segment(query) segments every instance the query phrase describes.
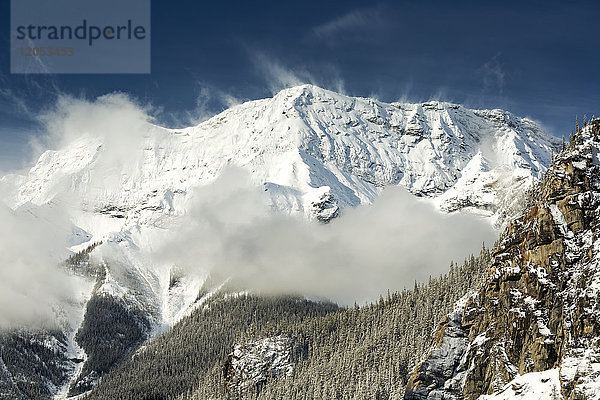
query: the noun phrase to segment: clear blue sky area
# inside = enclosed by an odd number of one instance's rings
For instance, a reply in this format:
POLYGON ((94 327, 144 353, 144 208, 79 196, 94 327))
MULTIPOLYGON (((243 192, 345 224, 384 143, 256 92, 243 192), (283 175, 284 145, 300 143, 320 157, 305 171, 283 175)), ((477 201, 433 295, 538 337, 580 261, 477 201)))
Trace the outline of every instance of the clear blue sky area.
POLYGON ((569 135, 576 116, 600 114, 600 50, 600 1, 421 1, 417 2, 297 1, 229 1, 217 2, 152 0, 151 50, 152 54, 151 75, 10 75, 10 4, 5 0, 0 7, 1 46, 0 55, 0 169, 22 166, 28 151, 27 142, 38 128, 37 114, 54 103, 61 93, 92 99, 100 95, 116 91, 126 92, 142 103, 154 105, 156 119, 166 126, 182 126, 222 110, 234 102, 267 97, 286 86, 306 82, 357 96, 372 96, 384 101, 422 101, 433 99, 460 103, 472 108, 501 108, 539 121, 556 136, 569 135))

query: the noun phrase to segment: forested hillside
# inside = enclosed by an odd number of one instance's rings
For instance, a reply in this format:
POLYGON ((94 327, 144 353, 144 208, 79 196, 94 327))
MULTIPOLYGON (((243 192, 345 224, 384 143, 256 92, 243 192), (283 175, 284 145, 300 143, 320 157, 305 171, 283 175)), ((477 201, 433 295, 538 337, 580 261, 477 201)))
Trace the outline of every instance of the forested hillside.
POLYGON ((477 257, 472 256, 459 267, 452 265, 448 274, 432 279, 426 284, 415 284, 413 289, 387 295, 374 304, 341 309, 331 304, 308 301, 298 297, 270 297, 253 294, 229 294, 225 291, 216 294, 204 307, 163 335, 151 341, 126 362, 106 376, 85 399, 169 399, 210 399, 254 398, 265 399, 314 399, 318 398, 371 399, 401 398, 410 369, 424 353, 436 324, 452 308, 454 303, 479 283, 489 261, 489 251, 484 248, 477 257), (291 373, 275 379, 268 375, 253 374, 252 365, 242 375, 255 375, 252 382, 231 382, 225 368, 235 345, 275 337, 290 340, 289 356, 293 369, 291 373))

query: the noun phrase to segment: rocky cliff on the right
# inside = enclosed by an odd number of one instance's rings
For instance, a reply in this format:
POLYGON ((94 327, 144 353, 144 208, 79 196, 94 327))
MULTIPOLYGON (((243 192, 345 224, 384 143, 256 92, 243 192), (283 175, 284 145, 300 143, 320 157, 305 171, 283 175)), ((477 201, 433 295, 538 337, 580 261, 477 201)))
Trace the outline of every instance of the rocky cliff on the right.
POLYGON ((430 351, 413 371, 406 389, 405 400, 428 399, 600 399, 600 118, 576 130, 569 142, 557 156, 539 186, 531 191, 525 213, 509 224, 496 244, 488 275, 480 288, 457 304, 455 311, 439 324, 430 351))

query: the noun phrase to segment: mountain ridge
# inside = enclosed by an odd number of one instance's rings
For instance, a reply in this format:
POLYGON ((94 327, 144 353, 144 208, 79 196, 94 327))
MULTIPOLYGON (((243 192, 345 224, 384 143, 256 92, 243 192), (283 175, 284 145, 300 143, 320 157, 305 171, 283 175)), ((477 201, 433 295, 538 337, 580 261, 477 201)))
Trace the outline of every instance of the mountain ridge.
MULTIPOLYGON (((123 314, 138 314, 144 328, 130 332, 132 344, 168 329, 207 301, 212 292, 199 296, 207 274, 181 275, 174 265, 164 265, 149 259, 143 252, 156 244, 162 233, 185 218, 194 200, 194 191, 213 182, 229 165, 248 170, 252 186, 263 188, 266 202, 274 212, 294 215, 326 223, 343 214, 345 208, 374 203, 385 186, 401 186, 417 196, 429 199, 445 212, 467 210, 487 217, 500 225, 516 212, 513 208, 528 187, 542 175, 549 163, 557 140, 546 136, 534 122, 497 110, 471 110, 449 103, 389 104, 370 99, 353 98, 308 85, 283 90, 272 98, 237 105, 192 128, 168 129, 153 125, 137 110, 131 114, 118 98, 104 98, 84 109, 83 122, 66 115, 64 126, 72 130, 66 146, 45 152, 26 176, 8 176, 0 179, 9 206, 36 216, 36 207, 63 207, 70 212, 73 236, 70 251, 84 253, 90 270, 99 271, 95 287, 85 293, 89 315, 103 315, 98 306, 113 310, 100 325, 116 321, 123 314), (87 126, 86 117, 96 122, 87 126)), ((105 339, 123 346, 121 354, 84 354, 86 376, 69 378, 82 392, 89 389, 100 376, 87 362, 102 365, 105 357, 115 361, 131 350, 109 331, 105 339)), ((82 353, 73 336, 80 326, 72 326, 65 345, 82 353)))
MULTIPOLYGON (((104 166, 101 161, 111 151, 101 139, 82 136, 65 149, 45 152, 25 178, 18 178, 9 200, 13 207, 26 202, 42 205, 65 188, 80 196, 87 205, 101 211, 112 205, 123 211, 112 214, 131 218, 144 213, 139 204, 171 212, 182 213, 175 203, 184 201, 189 188, 212 181, 226 165, 235 164, 250 170, 255 185, 264 185, 269 194, 271 206, 282 213, 301 213, 309 218, 329 219, 312 206, 324 196, 342 208, 372 203, 384 185, 400 185, 419 196, 438 198, 439 207, 449 212, 468 207, 493 216, 502 205, 494 185, 513 190, 522 179, 528 184, 539 178, 549 163, 552 150, 558 145, 557 140, 545 135, 533 122, 498 110, 471 110, 450 103, 432 102, 417 104, 384 103, 371 99, 351 98, 307 84, 282 91, 270 99, 256 100, 233 107, 196 126, 182 129, 168 129, 143 123, 140 142, 130 149, 121 170, 95 170, 104 166)), ((10 186, 10 178, 2 178, 5 184, 10 186)))
POLYGON ((184 315, 196 299, 189 294, 202 286, 202 277, 182 279, 187 288, 169 289, 170 267, 153 265, 140 251, 155 246, 162 232, 183 221, 194 200, 194 191, 211 183, 231 164, 250 172, 251 185, 263 188, 266 202, 275 212, 298 215, 325 223, 343 213, 345 208, 372 203, 386 186, 402 186, 415 195, 431 199, 442 211, 467 210, 488 217, 500 225, 518 211, 518 201, 528 187, 540 177, 549 163, 555 142, 531 121, 497 110, 469 110, 449 103, 389 104, 370 99, 352 98, 310 85, 303 85, 282 91, 272 98, 253 101, 233 107, 196 126, 183 129, 167 129, 150 124, 138 110, 123 115, 122 110, 132 106, 120 103, 121 98, 106 98, 87 109, 75 108, 84 115, 80 119, 101 120, 94 125, 64 117, 72 138, 63 149, 46 151, 26 176, 0 178, 4 186, 13 186, 4 193, 11 206, 36 214, 35 208, 50 203, 69 210, 73 234, 70 250, 79 253, 95 242, 104 242, 91 255, 100 259, 111 253, 112 265, 122 265, 123 272, 109 271, 103 290, 121 297, 132 291, 133 304, 145 304, 158 321, 184 315), (125 278, 125 271, 135 271, 139 279, 125 278))

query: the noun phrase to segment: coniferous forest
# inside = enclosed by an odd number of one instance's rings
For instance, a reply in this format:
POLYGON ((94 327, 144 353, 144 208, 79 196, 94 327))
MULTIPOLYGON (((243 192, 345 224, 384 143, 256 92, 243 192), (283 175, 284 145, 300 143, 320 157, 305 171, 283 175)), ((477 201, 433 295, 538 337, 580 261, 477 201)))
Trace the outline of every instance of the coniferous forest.
POLYGON ((427 284, 415 284, 413 288, 382 296, 378 302, 362 306, 343 308, 324 302, 315 302, 294 296, 274 297, 243 293, 233 294, 225 289, 216 294, 202 307, 164 334, 150 341, 103 378, 86 399, 247 399, 402 399, 408 372, 425 353, 436 325, 452 308, 457 301, 480 283, 491 254, 484 246, 479 255, 470 257, 460 266, 451 265, 449 273, 429 280, 427 284), (286 337, 291 343, 290 356, 294 371, 284 376, 266 376, 247 386, 233 386, 224 370, 234 346, 270 337, 286 337))

